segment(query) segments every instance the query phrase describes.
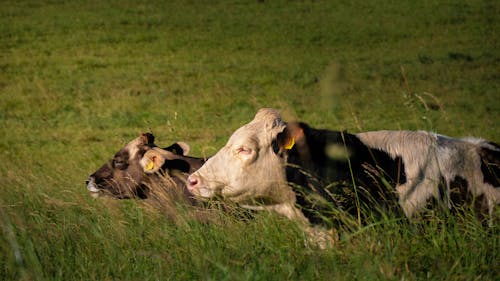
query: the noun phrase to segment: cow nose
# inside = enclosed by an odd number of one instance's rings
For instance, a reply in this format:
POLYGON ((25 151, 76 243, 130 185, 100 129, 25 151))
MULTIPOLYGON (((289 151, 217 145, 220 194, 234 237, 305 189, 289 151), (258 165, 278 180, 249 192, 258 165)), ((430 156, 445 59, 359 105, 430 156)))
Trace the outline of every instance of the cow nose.
POLYGON ((187 187, 190 193, 197 195, 196 194, 198 193, 199 189, 200 181, 198 177, 194 175, 190 175, 187 180, 187 187))
POLYGON ((86 186, 89 191, 94 193, 99 192, 99 188, 98 188, 96 183, 95 182, 95 178, 92 176, 90 176, 86 181, 86 186))
POLYGON ((189 184, 192 186, 196 186, 198 183, 199 182, 197 178, 193 177, 189 177, 188 180, 189 184))

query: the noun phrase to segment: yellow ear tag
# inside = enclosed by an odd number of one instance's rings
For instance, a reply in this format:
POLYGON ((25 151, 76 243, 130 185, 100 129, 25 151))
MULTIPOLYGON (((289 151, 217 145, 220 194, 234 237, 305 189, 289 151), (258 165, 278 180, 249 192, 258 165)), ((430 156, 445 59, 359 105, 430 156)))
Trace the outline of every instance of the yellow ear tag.
POLYGON ((153 170, 154 166, 154 161, 151 161, 146 165, 145 170, 148 171, 153 170))
POLYGON ((295 142, 295 138, 293 137, 289 139, 287 144, 283 147, 288 150, 292 149, 293 145, 294 147, 295 142))

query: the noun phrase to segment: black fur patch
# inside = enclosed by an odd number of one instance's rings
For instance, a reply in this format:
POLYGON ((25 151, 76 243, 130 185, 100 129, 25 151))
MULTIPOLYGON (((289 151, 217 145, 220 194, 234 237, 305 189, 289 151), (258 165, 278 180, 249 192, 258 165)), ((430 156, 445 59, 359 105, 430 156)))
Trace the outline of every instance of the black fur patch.
MULTIPOLYGON (((472 196, 472 195, 468 190, 468 184, 467 180, 461 177, 457 176, 451 183, 450 181, 450 191, 449 198, 453 203, 458 205, 462 205, 468 202, 471 202, 472 196)), ((440 187, 440 191, 444 193, 444 189, 440 187)), ((443 199, 446 195, 444 194, 440 194, 443 199)), ((444 186, 442 185, 440 184, 440 186, 444 186)))
POLYGON ((175 153, 173 154, 182 155, 184 154, 184 149, 177 143, 175 143, 170 146, 162 149, 175 153))
POLYGON ((303 132, 305 139, 299 142, 289 151, 286 172, 287 178, 297 195, 297 203, 311 223, 318 224, 328 224, 328 220, 332 219, 332 213, 339 209, 346 210, 354 215, 361 206, 357 206, 357 202, 365 206, 384 205, 397 203, 396 195, 394 191, 394 186, 405 182, 404 164, 400 158, 393 159, 385 152, 375 149, 370 149, 360 141, 357 136, 344 132, 316 129, 310 128, 306 123, 298 123, 303 132), (345 154, 340 153, 340 157, 329 157, 325 151, 331 145, 337 146, 340 150, 344 149, 345 154))
POLYGON ((189 173, 191 168, 188 162, 184 160, 180 159, 175 159, 171 160, 166 160, 161 168, 163 170, 177 170, 181 171, 185 173, 189 173))
POLYGON ((490 149, 483 147, 481 148, 479 153, 481 158, 481 170, 483 174, 484 178, 484 182, 488 183, 495 187, 500 187, 500 145, 490 142, 488 144, 494 147, 496 149, 490 149))

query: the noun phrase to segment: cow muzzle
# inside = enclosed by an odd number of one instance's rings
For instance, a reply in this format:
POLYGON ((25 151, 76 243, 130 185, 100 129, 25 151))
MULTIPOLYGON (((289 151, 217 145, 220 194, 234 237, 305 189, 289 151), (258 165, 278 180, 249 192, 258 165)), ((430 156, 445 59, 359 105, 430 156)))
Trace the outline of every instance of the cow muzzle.
POLYGON ((213 193, 204 182, 204 180, 200 177, 195 174, 193 174, 188 177, 186 184, 188 191, 192 194, 198 197, 209 198, 213 197, 214 195, 213 193))
POLYGON ((86 186, 92 197, 98 197, 99 195, 100 190, 95 182, 95 178, 91 176, 86 180, 86 186))

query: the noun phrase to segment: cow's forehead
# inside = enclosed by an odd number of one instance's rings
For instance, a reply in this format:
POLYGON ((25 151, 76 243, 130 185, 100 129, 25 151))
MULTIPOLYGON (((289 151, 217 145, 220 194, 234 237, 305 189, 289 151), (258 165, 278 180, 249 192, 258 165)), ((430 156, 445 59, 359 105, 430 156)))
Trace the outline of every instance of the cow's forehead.
POLYGON ((247 144, 251 142, 255 142, 259 143, 263 142, 260 140, 265 137, 261 131, 257 130, 257 128, 253 126, 248 126, 248 124, 236 130, 230 138, 227 145, 247 144))
POLYGON ((275 109, 269 108, 261 108, 256 114, 253 121, 261 121, 263 122, 268 121, 273 122, 276 120, 281 120, 281 117, 279 111, 275 109))
POLYGON ((284 130, 285 124, 281 119, 277 111, 266 111, 260 110, 252 121, 236 130, 230 138, 228 144, 240 143, 253 142, 257 142, 262 145, 263 144, 270 144, 270 141, 280 132, 284 130))
POLYGON ((282 119, 278 111, 274 109, 268 108, 264 108, 259 110, 252 121, 247 125, 256 127, 257 130, 263 130, 267 133, 273 133, 277 131, 279 132, 283 130, 286 125, 282 119))
POLYGON ((135 157, 138 152, 139 152, 141 147, 144 146, 144 139, 141 137, 137 137, 137 138, 128 143, 123 149, 129 153, 129 158, 131 158, 135 157))

